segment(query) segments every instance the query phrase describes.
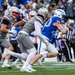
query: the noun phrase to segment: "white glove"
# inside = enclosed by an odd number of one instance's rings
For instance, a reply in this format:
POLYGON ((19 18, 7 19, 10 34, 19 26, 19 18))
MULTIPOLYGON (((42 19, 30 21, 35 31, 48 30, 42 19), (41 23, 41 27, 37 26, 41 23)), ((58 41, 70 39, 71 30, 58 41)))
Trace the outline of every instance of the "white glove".
POLYGON ((15 26, 12 26, 12 30, 16 29, 15 28, 15 26))
POLYGON ((15 28, 16 27, 12 26, 11 30, 7 31, 11 34, 16 34, 15 28))
POLYGON ((9 29, 8 33, 13 34, 15 34, 15 32, 10 30, 9 29))

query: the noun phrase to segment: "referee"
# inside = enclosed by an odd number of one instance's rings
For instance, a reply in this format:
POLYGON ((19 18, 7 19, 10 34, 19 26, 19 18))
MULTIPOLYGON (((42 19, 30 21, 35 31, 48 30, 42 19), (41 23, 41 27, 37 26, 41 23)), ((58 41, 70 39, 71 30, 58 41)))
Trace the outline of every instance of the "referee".
MULTIPOLYGON (((63 52, 65 56, 66 60, 66 62, 70 61, 68 62, 74 62, 70 59, 72 59, 71 48, 71 43, 70 39, 71 39, 74 33, 74 21, 73 20, 69 20, 66 33, 64 34, 64 38, 62 35, 62 40, 64 44, 63 52)), ((63 36, 63 33, 62 34, 63 36)))

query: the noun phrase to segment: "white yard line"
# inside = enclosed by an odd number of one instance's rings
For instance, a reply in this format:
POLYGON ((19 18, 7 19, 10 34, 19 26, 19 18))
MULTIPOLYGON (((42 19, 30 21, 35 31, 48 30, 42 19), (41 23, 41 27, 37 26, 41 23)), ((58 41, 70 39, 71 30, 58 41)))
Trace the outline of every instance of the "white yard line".
POLYGON ((7 70, 9 71, 0 71, 0 73, 4 73, 11 72, 9 73, 13 72, 15 73, 16 72, 21 72, 19 71, 11 71, 7 70))

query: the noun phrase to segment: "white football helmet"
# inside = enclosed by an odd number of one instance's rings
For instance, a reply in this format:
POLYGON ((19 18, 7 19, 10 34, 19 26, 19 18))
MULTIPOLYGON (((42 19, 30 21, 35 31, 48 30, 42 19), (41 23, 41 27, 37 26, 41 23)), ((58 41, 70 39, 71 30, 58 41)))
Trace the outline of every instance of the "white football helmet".
POLYGON ((9 12, 11 13, 14 12, 19 13, 19 9, 17 7, 13 6, 9 8, 9 12))
POLYGON ((36 12, 32 10, 32 11, 29 12, 29 19, 30 19, 38 14, 36 12))
POLYGON ((30 11, 29 14, 29 15, 33 15, 34 16, 38 14, 34 11, 30 11))
POLYGON ((38 10, 38 14, 43 16, 45 21, 46 17, 47 19, 48 14, 48 10, 45 8, 43 7, 38 10))
POLYGON ((59 16, 57 17, 61 18, 65 15, 66 15, 64 10, 60 9, 56 9, 54 13, 54 16, 59 16))

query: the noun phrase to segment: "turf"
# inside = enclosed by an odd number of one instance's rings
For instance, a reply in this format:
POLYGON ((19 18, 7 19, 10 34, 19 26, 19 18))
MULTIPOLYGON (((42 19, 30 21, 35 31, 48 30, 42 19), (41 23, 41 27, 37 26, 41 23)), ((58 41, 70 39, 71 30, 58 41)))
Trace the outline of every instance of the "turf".
MULTIPOLYGON (((30 73, 23 72, 25 73, 20 72, 20 70, 14 67, 12 67, 12 69, 3 68, 1 67, 2 63, 0 63, 0 75, 75 75, 75 63, 61 63, 49 62, 47 63, 48 62, 43 63, 42 67, 41 65, 40 67, 37 63, 32 67, 38 71, 30 73)), ((20 66, 23 66, 21 65, 23 64, 19 63, 20 66)), ((10 64, 11 64, 11 63, 10 62, 10 64)))

